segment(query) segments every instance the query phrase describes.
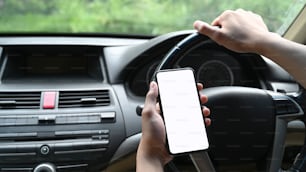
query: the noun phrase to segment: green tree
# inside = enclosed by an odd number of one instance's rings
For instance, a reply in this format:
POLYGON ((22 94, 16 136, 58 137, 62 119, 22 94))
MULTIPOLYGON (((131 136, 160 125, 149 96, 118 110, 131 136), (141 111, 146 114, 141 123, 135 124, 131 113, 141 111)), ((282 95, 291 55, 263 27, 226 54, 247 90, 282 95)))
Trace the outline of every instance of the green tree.
POLYGON ((71 33, 88 32, 149 34, 155 35, 178 30, 191 29, 193 21, 199 19, 210 22, 224 10, 241 8, 256 12, 263 16, 270 29, 275 32, 287 18, 294 16, 291 12, 297 12, 304 5, 306 0, 255 0, 185 0, 92 0, 0 0, 0 32, 66 32, 71 33))

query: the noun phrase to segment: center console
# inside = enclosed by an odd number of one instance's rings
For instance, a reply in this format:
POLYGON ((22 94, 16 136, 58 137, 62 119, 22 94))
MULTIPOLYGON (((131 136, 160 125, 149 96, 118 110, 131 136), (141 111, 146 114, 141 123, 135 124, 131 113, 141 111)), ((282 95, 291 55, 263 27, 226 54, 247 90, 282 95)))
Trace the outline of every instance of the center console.
POLYGON ((1 81, 0 86, 0 171, 20 172, 25 171, 43 172, 64 171, 99 171, 105 167, 118 147, 125 137, 125 131, 122 113, 112 87, 106 82, 106 78, 102 55, 102 47, 79 46, 12 46, 2 47, 0 62, 1 67, 0 76, 1 81))

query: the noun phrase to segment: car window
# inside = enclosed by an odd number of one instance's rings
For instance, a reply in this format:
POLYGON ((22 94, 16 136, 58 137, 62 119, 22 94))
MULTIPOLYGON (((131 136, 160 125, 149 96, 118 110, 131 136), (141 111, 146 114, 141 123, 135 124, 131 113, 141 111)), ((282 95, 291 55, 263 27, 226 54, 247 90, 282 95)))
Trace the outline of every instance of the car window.
POLYGON ((127 0, 75 0, 71 1, 65 0, 0 0, 0 33, 16 32, 21 33, 29 33, 33 32, 46 33, 109 33, 126 34, 149 35, 158 35, 169 32, 178 30, 193 29, 192 24, 194 20, 201 19, 209 23, 224 10, 241 8, 255 12, 263 16, 270 30, 282 34, 287 28, 305 4, 306 0, 243 0, 233 0, 229 1, 219 0, 194 0, 190 1, 182 0, 141 0, 137 1, 127 0))

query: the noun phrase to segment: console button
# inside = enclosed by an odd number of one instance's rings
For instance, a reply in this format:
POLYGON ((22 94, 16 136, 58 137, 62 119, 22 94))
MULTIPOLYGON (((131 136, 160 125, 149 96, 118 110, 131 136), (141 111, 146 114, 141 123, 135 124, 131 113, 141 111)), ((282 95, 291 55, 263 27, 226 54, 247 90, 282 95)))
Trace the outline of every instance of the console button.
POLYGON ((43 95, 43 109, 53 109, 55 108, 56 92, 44 92, 43 95))
POLYGON ((50 152, 50 147, 48 145, 44 145, 40 147, 40 153, 43 155, 48 155, 50 152))

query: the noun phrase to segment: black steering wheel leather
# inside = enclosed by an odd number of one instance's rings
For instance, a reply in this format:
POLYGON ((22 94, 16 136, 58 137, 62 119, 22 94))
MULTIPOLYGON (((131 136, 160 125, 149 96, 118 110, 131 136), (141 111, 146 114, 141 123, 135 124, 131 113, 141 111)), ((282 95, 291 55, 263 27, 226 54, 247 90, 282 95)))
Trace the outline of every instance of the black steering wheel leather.
MULTIPOLYGON (((288 122, 301 116, 303 112, 300 106, 292 99, 286 95, 256 88, 228 86, 203 89, 202 93, 208 96, 209 100, 205 106, 209 106, 211 113, 212 125, 207 128, 210 145, 209 151, 190 154, 192 160, 198 171, 215 171, 215 167, 231 164, 240 164, 252 162, 257 162, 264 163, 267 171, 274 172, 280 170, 284 149, 285 136, 288 122), (268 159, 261 159, 267 157, 268 153, 268 159)), ((184 39, 171 49, 156 69, 155 74, 160 70, 172 68, 176 62, 190 51, 199 46, 205 43, 212 42, 209 38, 199 33, 195 32, 184 39)))

